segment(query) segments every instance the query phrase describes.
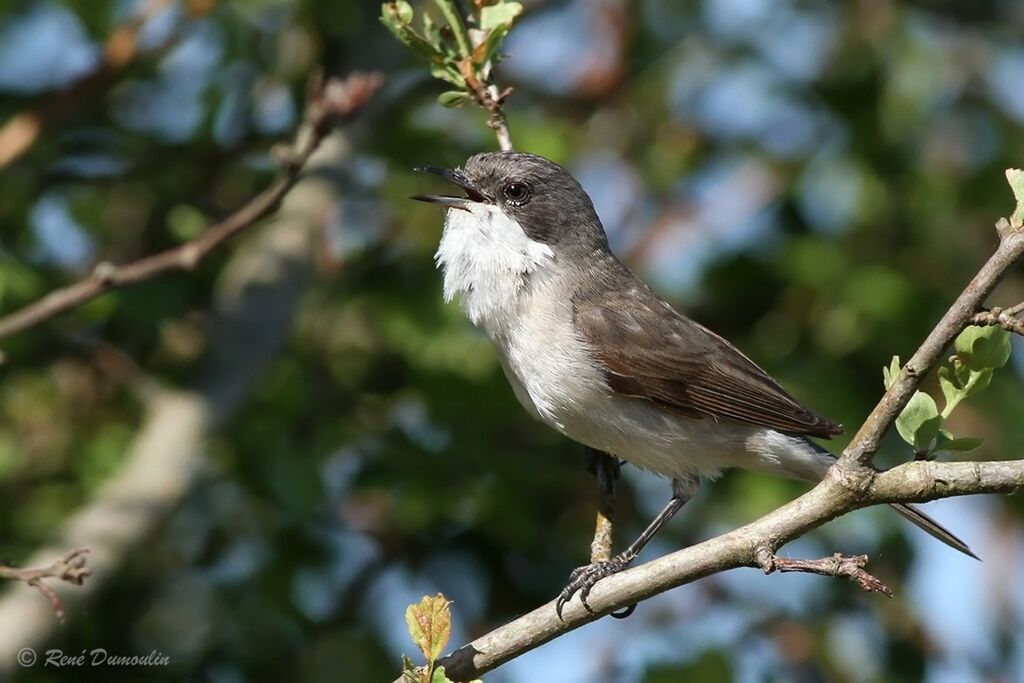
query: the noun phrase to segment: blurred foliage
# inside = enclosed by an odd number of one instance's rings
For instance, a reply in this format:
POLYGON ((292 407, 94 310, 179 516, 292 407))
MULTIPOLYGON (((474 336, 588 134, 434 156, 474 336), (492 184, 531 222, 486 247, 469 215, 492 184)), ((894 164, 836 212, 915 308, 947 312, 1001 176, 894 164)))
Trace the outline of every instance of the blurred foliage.
MULTIPOLYGON (((52 641, 69 653, 99 646, 124 655, 160 650, 172 659, 166 669, 76 669, 75 681, 393 681, 409 643, 403 618, 406 605, 441 591, 457 604, 450 640, 455 645, 551 598, 587 553, 596 493, 578 447, 530 420, 514 400, 489 345, 442 298, 432 259, 442 220, 434 208, 406 200, 424 189, 414 165, 454 165, 496 143, 479 109, 438 107, 441 87, 379 21, 380 2, 12 0, 0 4, 0 130, 20 113, 40 113, 44 127, 24 154, 0 170, 0 312, 9 312, 80 276, 101 260, 122 262, 186 240, 240 205, 269 181, 274 167, 267 150, 297 124, 306 77, 317 63, 333 74, 372 67, 390 78, 372 110, 349 131, 350 157, 332 176, 338 196, 318 239, 315 279, 303 297, 286 347, 208 448, 205 473, 175 511, 52 641), (143 14, 131 60, 105 67, 110 38, 143 14)), ((1024 163, 1024 13, 1019 2, 782 1, 559 0, 528 3, 506 41, 496 80, 516 88, 507 107, 515 146, 566 163, 591 192, 616 252, 686 312, 736 343, 814 408, 854 429, 881 393, 877 370, 895 354, 906 358, 992 250, 995 221, 1013 207, 1002 169, 1024 163)), ((982 564, 956 557, 881 509, 850 514, 792 545, 794 556, 863 551, 898 598, 883 602, 841 582, 743 571, 717 576, 646 602, 626 623, 602 619, 486 676, 487 681, 1003 681, 1024 679, 1024 590, 1015 577, 1024 558, 1024 498, 937 503, 930 511, 994 561, 982 564)), ((182 388, 203 380, 212 294, 235 244, 188 275, 173 275, 116 293, 0 343, 0 559, 21 562, 123 465, 144 409, 130 379, 137 373, 182 388)), ((747 522, 794 497, 800 485, 734 472, 709 486, 648 552, 658 554, 747 522)), ((944 424, 952 434, 985 438, 967 457, 1000 459, 1024 453, 1020 357, 1017 352, 984 392, 963 402, 944 424)), ((633 538, 669 494, 667 483, 627 468, 617 541, 633 538)), ((1017 271, 993 296, 994 305, 1024 301, 1024 281, 1017 271)), ((33 668, 21 672, 25 681, 66 681, 70 672, 33 668)), ((879 462, 890 465, 910 456, 894 432, 879 462)), ((936 375, 922 387, 934 397, 946 390, 936 375)))

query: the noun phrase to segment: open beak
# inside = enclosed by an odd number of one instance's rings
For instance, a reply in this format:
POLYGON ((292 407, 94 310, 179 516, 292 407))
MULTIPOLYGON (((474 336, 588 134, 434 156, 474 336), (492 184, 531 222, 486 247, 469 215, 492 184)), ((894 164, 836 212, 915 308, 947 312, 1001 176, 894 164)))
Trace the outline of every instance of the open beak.
POLYGON ((410 197, 415 200, 439 204, 446 207, 467 210, 469 204, 488 201, 488 198, 476 189, 465 175, 459 169, 448 169, 430 166, 425 166, 414 169, 418 171, 430 173, 441 177, 458 186, 465 192, 466 196, 462 197, 443 195, 417 195, 410 197))

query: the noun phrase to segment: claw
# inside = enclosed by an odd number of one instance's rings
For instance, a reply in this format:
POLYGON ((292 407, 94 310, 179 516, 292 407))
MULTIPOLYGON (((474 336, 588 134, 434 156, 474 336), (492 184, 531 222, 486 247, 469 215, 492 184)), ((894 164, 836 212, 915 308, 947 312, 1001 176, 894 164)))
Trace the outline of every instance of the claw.
MULTIPOLYGON (((564 606, 578 593, 582 604, 588 612, 594 613, 587 600, 592 589, 601 579, 623 570, 629 563, 620 556, 616 556, 610 560, 595 563, 576 568, 570 576, 570 581, 561 592, 556 602, 556 613, 561 621, 564 606)), ((632 612, 631 607, 624 613, 620 613, 619 618, 623 618, 632 612)))

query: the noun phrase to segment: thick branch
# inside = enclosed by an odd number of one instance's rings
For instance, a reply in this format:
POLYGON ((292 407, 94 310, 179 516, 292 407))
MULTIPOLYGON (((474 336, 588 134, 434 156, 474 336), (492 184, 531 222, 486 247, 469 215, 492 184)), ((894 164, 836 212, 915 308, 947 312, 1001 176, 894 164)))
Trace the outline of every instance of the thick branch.
MULTIPOLYGON (((595 612, 589 614, 577 600, 566 605, 560 621, 552 601, 462 647, 440 661, 453 680, 469 680, 586 623, 660 593, 722 571, 743 567, 765 567, 765 554, 846 512, 884 502, 919 502, 975 493, 1006 493, 1024 488, 1024 461, 963 463, 911 462, 878 475, 860 466, 850 470, 838 463, 821 484, 794 501, 744 527, 603 579, 595 587, 587 600, 595 612)), ((865 572, 857 572, 859 559, 804 561, 772 557, 774 568, 783 571, 804 571, 851 578, 881 592, 881 583, 865 572)))
POLYGON ((0 566, 0 578, 7 579, 20 580, 40 591, 49 600, 58 619, 62 624, 65 620, 65 611, 59 595, 41 580, 51 578, 77 585, 81 585, 92 572, 86 565, 88 549, 79 548, 71 551, 61 558, 49 565, 41 568, 19 568, 4 566, 0 566))
POLYGON ((0 319, 0 339, 74 308, 110 290, 147 280, 170 271, 194 269, 205 256, 229 239, 242 232, 275 211, 297 181, 306 163, 336 122, 351 115, 361 108, 382 82, 380 75, 356 73, 343 80, 331 79, 325 83, 318 75, 311 79, 304 120, 291 147, 277 152, 282 169, 271 185, 226 219, 184 244, 121 266, 104 262, 97 265, 90 276, 72 285, 53 291, 36 302, 0 319))
POLYGON ((977 462, 956 462, 918 461, 906 463, 876 475, 873 479, 869 489, 869 497, 872 503, 897 502, 925 502, 941 498, 986 493, 1012 494, 1024 489, 1024 460, 977 462))

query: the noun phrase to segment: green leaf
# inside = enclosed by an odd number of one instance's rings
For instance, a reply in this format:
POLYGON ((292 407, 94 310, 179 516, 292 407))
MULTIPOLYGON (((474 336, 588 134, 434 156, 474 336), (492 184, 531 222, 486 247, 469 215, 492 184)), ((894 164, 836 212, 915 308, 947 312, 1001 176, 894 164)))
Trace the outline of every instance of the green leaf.
POLYGON ((393 2, 382 4, 381 21, 390 32, 401 42, 411 49, 432 61, 438 61, 444 58, 443 54, 429 42, 417 33, 403 17, 407 16, 411 18, 400 5, 409 3, 393 2))
POLYGON ((458 49, 458 57, 469 57, 471 50, 471 43, 464 23, 453 0, 435 0, 435 4, 437 5, 448 24, 455 38, 458 49))
POLYGON ((1016 202, 1015 210, 1011 216, 1010 221, 1012 228, 1016 230, 1021 230, 1024 226, 1024 170, 1011 168, 1005 170, 1005 175, 1014 195, 1016 202))
POLYGON ((954 404, 960 400, 960 396, 962 389, 954 383, 952 372, 948 366, 941 366, 938 371, 939 382, 946 404, 954 404))
POLYGON ((965 452, 975 450, 984 443, 984 439, 976 437, 961 437, 953 439, 941 441, 936 448, 936 450, 943 451, 948 451, 965 452))
POLYGON ((485 64, 492 59, 496 62, 497 53, 511 27, 508 25, 500 25, 489 32, 482 42, 474 49, 472 57, 473 64, 480 66, 485 64))
POLYGON ((956 338, 955 345, 957 354, 970 369, 978 371, 1002 367, 1007 361, 1011 352, 1010 332, 1000 327, 994 326, 969 326, 956 338))
POLYGON ((451 622, 449 607, 450 602, 439 592, 435 597, 424 596, 420 602, 407 608, 406 615, 406 620, 410 635, 415 643, 421 650, 430 667, 437 660, 450 638, 451 622))
POLYGON ((435 63, 430 66, 430 72, 433 77, 447 82, 459 87, 465 87, 466 83, 464 77, 459 73, 457 69, 449 64, 441 63, 435 63))
POLYGON ((409 2, 402 0, 397 0, 392 4, 394 4, 398 18, 403 24, 410 24, 413 19, 413 9, 409 2))
POLYGON ((421 683, 421 677, 415 666, 408 656, 402 654, 402 680, 408 683, 421 683))
POLYGON ((919 391, 914 394, 896 421, 896 426, 899 433, 904 440, 913 446, 916 453, 926 452, 930 449, 932 442, 939 433, 942 423, 935 401, 931 396, 919 391))
POLYGON ((522 5, 517 2, 500 2, 493 5, 483 7, 480 13, 480 29, 487 31, 502 26, 510 27, 516 18, 522 13, 523 9, 522 5))
POLYGON ((450 108, 458 107, 468 102, 472 99, 468 93, 463 91, 448 91, 441 93, 438 97, 438 101, 442 106, 450 108))
POLYGON ((436 26, 428 13, 424 12, 423 17, 423 33, 426 41, 428 42, 440 51, 443 51, 442 39, 440 29, 436 26))
POLYGON ((990 383, 994 373, 993 369, 986 369, 979 372, 972 371, 969 379, 965 387, 966 395, 972 395, 986 388, 990 383))
POLYGON ((887 391, 892 386, 899 374, 901 368, 899 356, 893 356, 889 366, 887 367, 883 366, 883 381, 884 387, 887 391))
MULTIPOLYGON (((444 667, 442 666, 434 670, 430 683, 453 683, 446 675, 444 667)), ((469 683, 482 683, 481 679, 474 679, 473 681, 469 681, 469 683)))

